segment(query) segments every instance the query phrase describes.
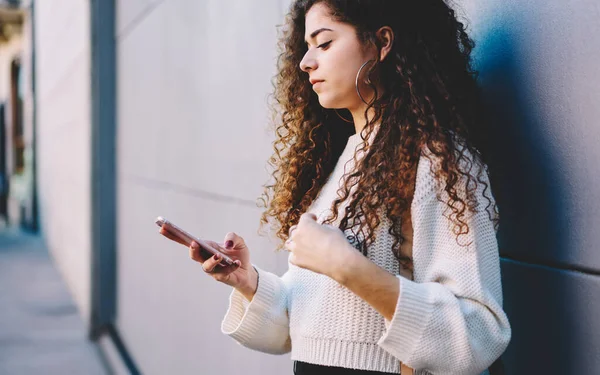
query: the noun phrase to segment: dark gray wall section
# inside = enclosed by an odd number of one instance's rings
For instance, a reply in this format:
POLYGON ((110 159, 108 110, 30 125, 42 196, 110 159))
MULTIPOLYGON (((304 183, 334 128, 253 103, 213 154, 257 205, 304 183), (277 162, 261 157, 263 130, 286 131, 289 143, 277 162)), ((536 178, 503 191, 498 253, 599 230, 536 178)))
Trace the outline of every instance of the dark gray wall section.
POLYGON ((116 96, 115 14, 114 0, 90 0, 91 18, 91 86, 92 108, 92 174, 91 178, 92 192, 92 264, 91 319, 90 336, 95 339, 105 332, 109 332, 114 321, 116 310, 116 153, 116 96))
POLYGON ((498 10, 495 17, 485 16, 477 35, 477 53, 478 63, 490 110, 491 132, 495 141, 493 147, 496 193, 504 220, 501 236, 502 253, 519 259, 600 273, 600 253, 596 250, 600 240, 600 129, 598 122, 600 115, 600 33, 599 5, 590 1, 552 3, 537 1, 537 8, 522 2, 514 4, 510 1, 498 10), (585 17, 585 13, 595 10, 596 18, 585 17))
POLYGON ((513 332, 513 338, 504 357, 505 366, 508 374, 600 374, 600 330, 598 326, 600 307, 600 278, 575 271, 559 270, 543 266, 529 265, 507 260, 503 262, 502 273, 504 289, 505 309, 510 319, 513 332))
POLYGON ((492 183, 501 214, 501 224, 498 236, 502 262, 505 307, 513 329, 513 338, 505 355, 507 374, 600 374, 600 364, 600 241, 600 83, 600 4, 596 1, 583 0, 578 2, 497 0, 481 2, 466 0, 464 6, 470 20, 470 31, 478 44, 475 56, 483 87, 489 122, 492 183))

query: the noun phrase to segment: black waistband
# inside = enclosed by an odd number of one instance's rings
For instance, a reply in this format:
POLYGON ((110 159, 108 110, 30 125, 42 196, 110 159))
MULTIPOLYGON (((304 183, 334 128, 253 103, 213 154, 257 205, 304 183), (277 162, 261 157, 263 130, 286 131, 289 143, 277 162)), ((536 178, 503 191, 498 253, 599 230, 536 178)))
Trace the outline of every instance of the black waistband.
POLYGON ((298 361, 294 361, 294 375, 319 375, 323 374, 330 375, 388 375, 392 373, 377 372, 379 371, 360 370, 338 367, 327 366, 312 364, 304 362, 298 361))

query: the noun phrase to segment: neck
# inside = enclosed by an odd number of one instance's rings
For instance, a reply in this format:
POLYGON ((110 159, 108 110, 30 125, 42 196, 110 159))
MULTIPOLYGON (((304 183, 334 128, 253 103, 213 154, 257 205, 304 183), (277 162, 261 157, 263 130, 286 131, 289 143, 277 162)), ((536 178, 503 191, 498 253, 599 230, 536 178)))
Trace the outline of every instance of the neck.
MULTIPOLYGON (((367 119, 365 117, 365 112, 368 106, 361 99, 357 103, 356 107, 349 107, 348 109, 352 116, 355 127, 356 133, 361 133, 367 123, 367 119)), ((372 106, 369 110, 367 114, 368 121, 373 121, 375 114, 375 110, 372 106)), ((367 96, 366 100, 369 102, 374 99, 372 90, 367 96)), ((377 87, 378 92, 383 93, 383 87, 377 87)), ((376 124, 380 123, 381 119, 377 119, 376 124)), ((362 90, 367 92, 370 90, 362 90)))
MULTIPOLYGON (((355 127, 356 133, 360 133, 366 127, 367 121, 365 118, 365 111, 368 106, 364 105, 359 108, 355 109, 349 109, 351 113, 355 127)), ((375 113, 375 109, 371 107, 367 115, 369 121, 373 120, 375 113)), ((380 121, 380 119, 377 119, 377 125, 380 121)))

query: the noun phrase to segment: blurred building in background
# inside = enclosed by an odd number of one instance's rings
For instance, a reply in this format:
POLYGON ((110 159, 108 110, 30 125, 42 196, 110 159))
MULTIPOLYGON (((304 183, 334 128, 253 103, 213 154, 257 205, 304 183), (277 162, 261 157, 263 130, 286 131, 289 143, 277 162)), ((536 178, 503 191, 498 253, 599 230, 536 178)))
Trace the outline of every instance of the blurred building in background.
POLYGON ((37 210, 35 198, 35 152, 33 123, 33 61, 31 39, 32 27, 30 9, 31 1, 5 1, 0 1, 0 219, 32 230, 37 230, 37 210))
MULTIPOLYGON (((210 280, 188 256, 186 249, 159 236, 153 219, 161 214, 202 237, 220 241, 231 230, 247 239, 255 264, 281 275, 287 267, 287 254, 274 254, 275 243, 256 234, 261 210, 254 204, 268 178, 265 166, 272 149, 267 100, 276 63, 276 25, 281 24, 290 0, 37 0, 33 2, 0 1, 0 215, 14 225, 39 229, 89 328, 89 332, 116 373, 171 374, 279 374, 292 372, 289 356, 272 356, 245 349, 220 333, 220 323, 227 306, 230 288, 210 280)), ((590 297, 600 294, 600 257, 595 249, 600 242, 600 194, 597 183, 600 161, 599 143, 600 46, 597 2, 465 0, 458 2, 472 21, 467 29, 478 43, 475 55, 492 115, 494 147, 494 188, 503 220, 500 230, 505 306, 513 327, 513 339, 504 357, 508 373, 594 373, 600 366, 595 348, 600 347, 599 304, 590 297)))

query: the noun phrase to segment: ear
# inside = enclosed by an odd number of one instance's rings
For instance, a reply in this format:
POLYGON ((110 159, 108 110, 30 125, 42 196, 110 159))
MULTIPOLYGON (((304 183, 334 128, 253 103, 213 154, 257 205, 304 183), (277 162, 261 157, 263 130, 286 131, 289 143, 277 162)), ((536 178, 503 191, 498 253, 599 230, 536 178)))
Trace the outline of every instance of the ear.
POLYGON ((394 33, 390 26, 384 26, 379 29, 376 34, 378 39, 381 44, 380 57, 380 61, 383 61, 389 54, 392 48, 394 41, 394 33))

